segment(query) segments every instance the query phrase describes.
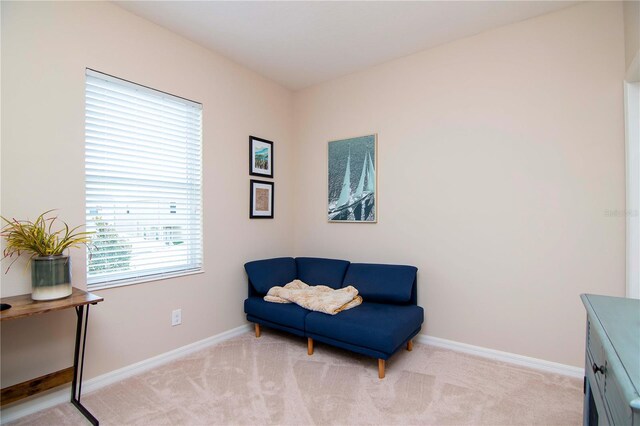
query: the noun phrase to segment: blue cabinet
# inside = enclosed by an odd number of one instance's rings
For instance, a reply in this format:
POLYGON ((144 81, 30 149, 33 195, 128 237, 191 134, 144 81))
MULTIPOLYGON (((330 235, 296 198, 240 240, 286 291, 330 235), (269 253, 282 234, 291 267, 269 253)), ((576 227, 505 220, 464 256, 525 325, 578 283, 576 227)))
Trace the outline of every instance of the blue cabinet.
POLYGON ((640 300, 596 295, 581 295, 582 300, 587 312, 585 371, 584 426, 607 425, 623 425, 640 426, 640 300))

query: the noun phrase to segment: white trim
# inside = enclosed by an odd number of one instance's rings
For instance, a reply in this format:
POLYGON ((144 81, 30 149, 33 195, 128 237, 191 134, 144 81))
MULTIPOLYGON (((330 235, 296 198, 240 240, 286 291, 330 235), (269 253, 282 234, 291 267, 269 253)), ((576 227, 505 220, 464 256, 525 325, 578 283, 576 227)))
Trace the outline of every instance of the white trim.
POLYGON ((87 291, 94 291, 122 287, 139 284, 150 282, 170 279, 180 277, 200 274, 204 274, 205 272, 203 268, 199 268, 198 270, 180 271, 162 274, 157 274, 140 277, 121 280, 103 282, 94 284, 87 284, 87 291))
POLYGON ((627 255, 626 270, 626 297, 640 299, 640 176, 640 124, 638 120, 640 113, 640 82, 625 82, 624 86, 625 104, 626 185, 626 208, 624 212, 626 219, 626 251, 627 255))
MULTIPOLYGON (((251 330, 251 324, 246 324, 210 337, 130 365, 104 374, 83 382, 83 395, 144 372, 211 346, 243 334, 251 330)), ((0 412, 0 424, 5 424, 16 420, 27 415, 49 408, 62 403, 69 402, 71 389, 69 384, 59 389, 7 408, 3 408, 0 412)))
POLYGON ((640 50, 638 50, 635 55, 630 65, 627 70, 625 80, 627 82, 640 82, 640 50))
POLYGON ((516 354, 458 342, 422 334, 417 336, 417 342, 428 345, 439 347, 482 357, 526 367, 547 372, 578 378, 584 378, 584 369, 577 367, 544 360, 516 354))

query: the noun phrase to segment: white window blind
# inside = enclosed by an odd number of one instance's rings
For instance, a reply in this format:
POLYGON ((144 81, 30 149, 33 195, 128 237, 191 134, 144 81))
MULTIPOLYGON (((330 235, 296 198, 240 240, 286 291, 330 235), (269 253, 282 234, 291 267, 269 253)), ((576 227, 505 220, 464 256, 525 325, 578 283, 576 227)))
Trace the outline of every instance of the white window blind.
POLYGON ((193 102, 88 69, 86 73, 86 117, 85 126, 86 148, 86 216, 87 230, 94 232, 87 258, 87 281, 90 288, 113 286, 200 271, 202 264, 201 181, 202 172, 201 155, 202 104, 193 102))

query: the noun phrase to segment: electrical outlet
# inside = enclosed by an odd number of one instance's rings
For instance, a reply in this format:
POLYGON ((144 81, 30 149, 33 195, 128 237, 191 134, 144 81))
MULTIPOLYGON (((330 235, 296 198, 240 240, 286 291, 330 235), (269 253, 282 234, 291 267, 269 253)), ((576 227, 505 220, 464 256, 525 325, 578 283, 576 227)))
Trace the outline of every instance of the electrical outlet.
POLYGON ((172 311, 171 321, 171 325, 174 326, 180 325, 181 323, 181 309, 177 309, 172 311))

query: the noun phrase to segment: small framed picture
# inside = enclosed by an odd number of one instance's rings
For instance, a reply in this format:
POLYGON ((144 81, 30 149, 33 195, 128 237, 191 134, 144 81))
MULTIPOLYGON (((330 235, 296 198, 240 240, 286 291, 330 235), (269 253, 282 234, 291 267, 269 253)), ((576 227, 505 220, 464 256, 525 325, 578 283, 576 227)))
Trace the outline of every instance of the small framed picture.
POLYGON ((253 136, 249 136, 249 149, 250 175, 267 177, 269 178, 273 178, 273 165, 274 161, 273 150, 273 142, 253 136))
POLYGON ((255 180, 251 179, 250 182, 250 218, 274 218, 274 183, 272 182, 255 180))

